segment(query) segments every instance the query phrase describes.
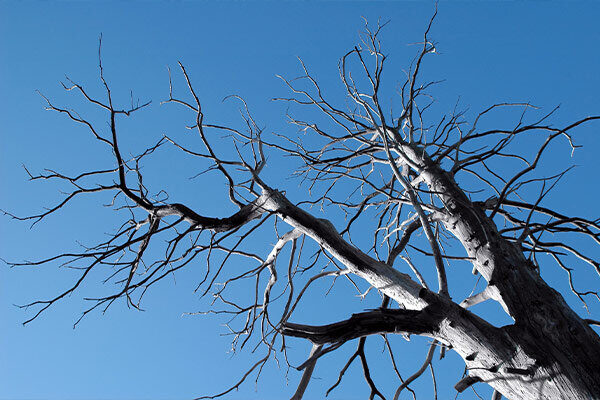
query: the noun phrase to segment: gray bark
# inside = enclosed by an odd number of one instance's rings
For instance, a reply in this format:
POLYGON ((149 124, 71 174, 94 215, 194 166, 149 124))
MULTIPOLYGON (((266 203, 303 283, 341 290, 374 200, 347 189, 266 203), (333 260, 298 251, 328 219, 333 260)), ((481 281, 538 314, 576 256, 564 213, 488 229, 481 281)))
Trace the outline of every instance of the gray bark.
POLYGON ((470 376, 489 384, 509 399, 600 399, 600 337, 569 308, 561 295, 546 284, 526 260, 521 250, 498 234, 495 224, 484 212, 484 204, 472 203, 447 172, 425 157, 418 157, 419 152, 407 147, 403 153, 414 155, 412 161, 422 166, 422 173, 430 190, 440 193, 447 213, 444 225, 463 245, 475 268, 487 280, 494 299, 500 302, 516 323, 498 329, 446 298, 421 287, 409 277, 368 256, 344 241, 331 224, 315 218, 292 204, 278 192, 272 190, 265 207, 279 215, 283 220, 314 239, 355 274, 361 277, 406 308, 404 312, 384 314, 385 318, 375 318, 369 325, 370 314, 354 317, 338 326, 312 327, 287 323, 284 334, 309 338, 315 343, 333 342, 370 333, 387 332, 406 332, 431 336, 450 346, 465 360, 470 376))

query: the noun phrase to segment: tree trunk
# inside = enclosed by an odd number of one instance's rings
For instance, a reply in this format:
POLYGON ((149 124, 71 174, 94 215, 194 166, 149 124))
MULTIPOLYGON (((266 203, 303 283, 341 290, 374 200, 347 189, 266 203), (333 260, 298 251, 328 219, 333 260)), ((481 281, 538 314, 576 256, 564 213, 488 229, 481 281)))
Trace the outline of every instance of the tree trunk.
POLYGON ((512 344, 510 363, 507 359, 477 358, 470 361, 458 344, 454 346, 466 362, 471 374, 480 377, 510 399, 600 399, 600 338, 589 326, 570 309, 560 294, 548 286, 525 258, 520 248, 500 236, 493 221, 483 212, 483 204, 473 204, 455 182, 451 176, 437 165, 428 162, 428 173, 424 174, 430 189, 439 193, 446 209, 451 212, 451 219, 445 222, 446 228, 460 240, 477 270, 487 281, 494 299, 498 301, 514 320, 516 324, 502 328, 512 344), (482 368, 500 367, 496 373, 482 368))
POLYGON ((600 337, 568 307, 561 295, 546 284, 524 256, 520 248, 500 235, 494 223, 485 213, 486 204, 472 202, 458 186, 451 175, 429 159, 424 152, 407 146, 401 150, 422 168, 421 174, 430 190, 438 194, 446 211, 445 226, 463 245, 475 268, 488 282, 488 291, 514 320, 514 325, 497 328, 445 297, 418 286, 411 278, 368 256, 346 242, 329 223, 315 218, 292 204, 277 191, 271 191, 266 208, 278 213, 282 219, 314 239, 352 271, 413 313, 386 314, 390 320, 369 325, 367 315, 356 315, 341 326, 310 327, 287 323, 284 333, 291 336, 307 337, 316 343, 335 342, 340 340, 372 333, 401 331, 431 336, 448 345, 462 357, 468 367, 470 384, 480 381, 488 383, 509 399, 600 399, 600 337))

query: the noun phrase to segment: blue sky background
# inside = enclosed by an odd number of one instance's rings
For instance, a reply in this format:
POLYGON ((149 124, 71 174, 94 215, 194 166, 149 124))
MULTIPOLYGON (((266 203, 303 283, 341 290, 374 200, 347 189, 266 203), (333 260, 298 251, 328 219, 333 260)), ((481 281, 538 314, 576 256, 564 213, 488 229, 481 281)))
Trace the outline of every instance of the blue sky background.
MULTIPOLYGON (((134 2, 126 3, 64 2, 0 2, 0 207, 20 215, 33 213, 61 198, 60 185, 28 181, 21 163, 36 173, 47 167, 74 174, 83 168, 106 167, 113 160, 83 130, 55 113, 46 112, 38 89, 58 104, 75 108, 102 122, 104 117, 59 86, 65 74, 101 97, 97 66, 98 35, 102 32, 105 73, 117 99, 128 105, 130 95, 154 103, 121 126, 121 147, 136 154, 165 133, 185 141, 190 115, 158 104, 168 96, 167 66, 175 67, 179 59, 186 65, 202 101, 207 120, 242 127, 237 104, 220 102, 228 94, 242 95, 266 131, 294 132, 286 123, 286 106, 269 99, 289 94, 275 74, 293 78, 301 73, 297 59, 299 55, 334 98, 344 100, 337 76, 337 59, 356 44, 364 15, 369 21, 391 20, 382 38, 390 60, 385 78, 392 91, 417 49, 407 44, 418 42, 434 7, 429 2, 134 2)), ((12 305, 52 296, 71 282, 74 274, 51 267, 14 269, 0 265, 0 399, 185 399, 221 391, 238 378, 255 357, 247 352, 231 355, 222 319, 180 315, 208 308, 208 301, 193 293, 201 263, 175 276, 175 282, 164 282, 146 296, 143 314, 116 303, 106 314, 92 313, 73 331, 72 325, 86 305, 81 298, 104 289, 95 280, 23 328, 20 323, 33 315, 12 305)), ((471 116, 494 102, 528 101, 548 111, 560 104, 561 108, 554 121, 557 126, 600 112, 600 56, 598 52, 600 6, 594 2, 441 2, 432 36, 438 43, 439 55, 428 58, 423 77, 432 80, 446 79, 436 90, 439 112, 450 111, 458 99, 471 116)), ((3 217, 0 221, 0 257, 13 261, 39 258, 102 239, 119 221, 111 211, 99 207, 102 199, 79 201, 34 227, 3 217)), ((224 203, 223 183, 216 174, 188 181, 201 168, 172 149, 164 149, 144 167, 145 181, 155 191, 167 188, 172 200, 187 203, 208 215, 225 215, 233 209, 224 203)), ((565 148, 557 148, 545 161, 548 169, 558 171, 560 163, 580 165, 544 203, 564 212, 597 219, 598 124, 577 130, 576 143, 586 146, 571 158, 565 148)), ((375 296, 360 303, 349 289, 342 285, 324 299, 316 289, 314 301, 306 304, 297 322, 327 323, 379 304, 375 296)), ((231 399, 279 399, 291 396, 300 376, 270 363, 257 386, 251 379, 231 399)), ((339 354, 320 360, 305 398, 321 398, 356 345, 347 343, 339 354)), ((302 200, 303 190, 285 174, 295 163, 273 155, 265 175, 275 187, 286 189, 293 202, 302 200)), ((441 399, 454 398, 453 386, 463 373, 463 365, 455 354, 435 363, 445 372, 437 376, 441 399)), ((405 376, 412 374, 426 353, 425 340, 414 338, 412 342, 395 341, 405 376)), ((369 393, 356 362, 331 399, 364 399, 369 393)), ((376 382, 389 391, 395 386, 379 341, 372 339, 367 355, 383 374, 375 376, 376 382)), ((475 310, 498 325, 509 322, 498 307, 484 304, 475 310)), ((564 274, 552 264, 541 272, 556 289, 565 289, 564 274)), ((598 287, 598 281, 585 265, 578 265, 576 282, 584 287, 598 287)), ((305 342, 292 342, 294 363, 301 363, 310 348, 305 342)), ((427 373, 412 386, 429 398, 431 381, 427 373)), ((271 236, 256 237, 256 248, 266 255, 271 236)), ((508 127, 514 119, 499 115, 488 123, 508 127)), ((456 274, 454 278, 459 291, 473 286, 456 274)), ((581 305, 567 295, 569 303, 584 316, 581 305)), ((476 385, 478 392, 489 398, 490 390, 476 385)), ((459 399, 478 398, 468 390, 459 399)), ((218 147, 225 151, 228 145, 223 140, 218 147)))

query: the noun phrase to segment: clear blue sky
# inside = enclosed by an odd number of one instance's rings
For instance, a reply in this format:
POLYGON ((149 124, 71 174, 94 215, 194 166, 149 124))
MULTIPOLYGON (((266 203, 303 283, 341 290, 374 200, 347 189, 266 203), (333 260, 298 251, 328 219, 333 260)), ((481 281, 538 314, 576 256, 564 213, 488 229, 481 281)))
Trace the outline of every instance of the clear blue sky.
MULTIPOLYGON (((337 59, 356 43, 363 19, 391 21, 384 34, 384 46, 391 59, 386 78, 390 88, 403 79, 402 66, 407 67, 417 48, 407 45, 418 41, 434 8, 431 2, 221 2, 0 2, 0 208, 22 215, 35 212, 61 198, 60 185, 29 183, 21 163, 36 173, 47 167, 74 174, 84 166, 104 166, 112 160, 80 129, 54 113, 46 112, 37 89, 60 104, 88 111, 93 118, 97 116, 74 96, 65 94, 58 82, 66 75, 100 96, 97 66, 98 35, 103 33, 105 71, 117 97, 126 105, 132 89, 134 97, 154 103, 124 126, 121 136, 126 151, 136 153, 164 133, 183 138, 189 117, 158 105, 168 96, 167 66, 175 67, 179 59, 185 64, 202 99, 208 120, 241 126, 236 106, 220 100, 231 93, 243 96, 266 131, 286 131, 285 107, 269 100, 288 93, 275 75, 299 76, 299 55, 335 98, 343 98, 337 79, 337 59)), ((32 314, 12 306, 51 296, 71 282, 72 272, 50 268, 9 269, 3 264, 0 269, 0 399, 185 399, 220 391, 235 381, 254 358, 247 352, 231 356, 221 319, 180 315, 208 308, 208 303, 193 293, 200 264, 153 289, 144 302, 145 313, 129 310, 121 301, 104 314, 92 313, 73 331, 72 325, 86 305, 81 298, 103 288, 92 282, 25 327, 20 324, 32 314)), ((451 110, 457 99, 473 113, 499 101, 529 101, 548 110, 561 103, 556 125, 600 112, 600 35, 598 2, 441 2, 432 35, 438 43, 439 55, 428 59, 424 72, 429 80, 446 80, 436 91, 442 109, 451 110)), ((0 218, 0 257, 13 261, 30 260, 77 247, 76 241, 93 244, 118 223, 111 213, 98 207, 99 201, 80 201, 30 230, 28 224, 0 218)), ((210 215, 224 215, 232 209, 223 205, 223 192, 208 192, 206 187, 223 187, 217 175, 191 181, 186 179, 199 171, 190 160, 169 150, 157 155, 144 171, 153 190, 168 189, 172 200, 190 203, 210 215)), ((586 147, 576 151, 574 158, 556 156, 556 161, 581 165, 546 204, 574 214, 597 218, 597 174, 600 125, 579 129, 575 140, 586 147)), ((291 371, 286 382, 285 370, 271 363, 256 387, 252 379, 229 399, 286 399, 294 390, 300 375, 291 371)), ((308 304, 304 316, 317 312, 316 321, 325 323, 377 305, 376 301, 359 303, 347 289, 308 304)), ((306 399, 320 399, 355 346, 348 343, 340 354, 319 362, 306 399)), ((452 387, 462 374, 463 364, 454 354, 438 364, 446 373, 439 375, 440 399, 454 398, 452 387)), ((335 399, 364 399, 368 392, 356 362, 340 388, 329 397, 335 399)), ((406 376, 419 364, 427 349, 415 338, 411 343, 397 345, 406 376)), ((542 272, 556 289, 564 289, 563 274, 552 265, 542 272)), ((268 175, 279 180, 289 166, 274 155, 268 175)), ((506 323, 498 307, 482 306, 478 311, 499 323, 506 323)), ((302 192, 283 179, 272 183, 300 201, 302 192)), ((293 342, 295 363, 308 353, 306 342, 293 342)), ((383 363, 380 343, 369 349, 374 364, 383 363)), ((376 380, 384 389, 394 387, 389 371, 376 380)), ((577 282, 584 284, 595 277, 582 268, 577 282)), ((426 388, 432 383, 425 375, 413 387, 426 388)), ((267 251, 268 239, 258 239, 257 248, 267 251)), ((475 399, 469 390, 458 398, 475 399)), ((481 386, 477 390, 489 397, 489 391, 481 386)), ((581 305, 568 298, 579 313, 581 305)))

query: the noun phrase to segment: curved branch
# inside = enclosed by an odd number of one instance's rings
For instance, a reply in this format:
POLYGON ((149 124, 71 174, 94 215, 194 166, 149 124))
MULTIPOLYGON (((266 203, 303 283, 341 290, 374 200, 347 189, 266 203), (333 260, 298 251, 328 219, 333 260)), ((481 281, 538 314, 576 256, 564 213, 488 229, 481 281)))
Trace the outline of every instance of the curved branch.
POLYGON ((282 324, 281 333, 286 336, 305 338, 316 344, 343 342, 368 335, 384 333, 396 333, 403 332, 415 334, 432 334, 440 322, 424 309, 419 311, 400 309, 380 309, 367 312, 355 314, 348 320, 326 325, 316 326, 305 325, 286 322, 282 324))

